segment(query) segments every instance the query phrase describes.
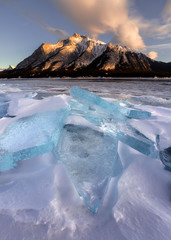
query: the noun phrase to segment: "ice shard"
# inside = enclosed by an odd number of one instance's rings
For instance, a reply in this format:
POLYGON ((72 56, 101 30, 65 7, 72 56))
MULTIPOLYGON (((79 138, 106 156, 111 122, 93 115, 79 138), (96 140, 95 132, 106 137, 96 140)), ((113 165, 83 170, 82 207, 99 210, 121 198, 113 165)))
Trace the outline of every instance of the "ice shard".
POLYGON ((34 115, 22 118, 17 120, 13 122, 7 127, 3 133, 0 138, 0 171, 3 171, 11 169, 17 166, 18 161, 24 160, 38 156, 48 152, 52 151, 54 147, 56 147, 60 134, 62 128, 69 113, 68 108, 63 108, 56 111, 49 111, 38 113, 34 115))
POLYGON ((122 105, 120 102, 109 102, 98 96, 88 91, 82 89, 78 87, 72 87, 72 88, 70 92, 72 97, 79 101, 80 102, 87 105, 88 104, 93 107, 97 109, 100 108, 104 111, 112 115, 116 118, 121 120, 125 120, 125 117, 130 118, 141 119, 148 118, 151 116, 150 112, 138 110, 139 109, 134 109, 123 106, 122 105))
POLYGON ((77 191, 87 207, 93 212, 97 212, 98 209, 103 200, 108 187, 109 182, 112 176, 116 175, 120 173, 122 168, 121 161, 118 165, 119 158, 117 152, 118 146, 118 142, 116 138, 106 135, 102 132, 84 126, 80 126, 69 124, 63 128, 59 141, 57 148, 60 158, 77 191))
POLYGON ((107 123, 103 124, 102 127, 103 131, 107 134, 115 136, 120 141, 124 143, 143 154, 152 158, 156 158, 158 157, 158 153, 154 142, 148 138, 136 129, 131 126, 132 125, 120 123, 121 124, 115 124, 110 122, 109 124, 107 123))

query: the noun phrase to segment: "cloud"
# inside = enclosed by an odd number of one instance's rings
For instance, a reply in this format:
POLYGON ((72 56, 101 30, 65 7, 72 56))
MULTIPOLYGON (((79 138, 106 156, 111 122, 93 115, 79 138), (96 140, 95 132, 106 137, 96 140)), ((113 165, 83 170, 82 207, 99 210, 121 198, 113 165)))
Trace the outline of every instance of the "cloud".
POLYGON ((131 13, 129 6, 130 0, 52 0, 57 6, 61 10, 73 21, 77 23, 84 30, 88 32, 91 36, 96 37, 100 34, 112 32, 120 43, 129 47, 137 50, 141 49, 145 49, 145 45, 143 40, 139 32, 139 26, 137 25, 137 21, 136 17, 130 17, 131 13))
MULTIPOLYGON (((113 43, 119 43, 126 46, 136 50, 145 50, 146 47, 142 37, 150 37, 154 39, 159 39, 159 40, 171 38, 171 0, 167 0, 166 4, 163 11, 161 13, 163 17, 156 19, 144 19, 135 9, 134 5, 134 0, 50 0, 55 3, 58 8, 74 22, 75 22, 85 31, 93 37, 97 38, 99 34, 109 33, 113 33, 113 39, 116 41, 113 43)), ((37 14, 24 8, 23 2, 20 0, 0 0, 0 1, 8 4, 17 9, 24 17, 37 24, 47 31, 51 33, 56 35, 59 39, 64 39, 68 37, 68 33, 61 29, 50 26, 43 21, 44 17, 37 14)))
POLYGON ((63 30, 61 29, 49 26, 46 24, 42 22, 37 20, 36 22, 36 20, 34 21, 42 27, 42 28, 51 33, 54 34, 61 39, 65 39, 69 37, 69 34, 63 30))
POLYGON ((147 56, 150 58, 154 60, 158 58, 158 53, 154 51, 150 51, 152 52, 149 52, 147 56))
POLYGON ((165 43, 164 44, 160 44, 150 45, 146 47, 149 49, 169 49, 170 48, 171 50, 171 43, 165 43))
POLYGON ((169 17, 167 16, 171 15, 171 0, 168 0, 163 11, 163 15, 166 17, 169 17))
POLYGON ((154 37, 158 39, 167 39, 171 38, 171 0, 167 0, 167 2, 164 7, 164 8, 161 13, 161 17, 163 17, 157 21, 157 20, 150 23, 151 33, 152 37, 154 37))

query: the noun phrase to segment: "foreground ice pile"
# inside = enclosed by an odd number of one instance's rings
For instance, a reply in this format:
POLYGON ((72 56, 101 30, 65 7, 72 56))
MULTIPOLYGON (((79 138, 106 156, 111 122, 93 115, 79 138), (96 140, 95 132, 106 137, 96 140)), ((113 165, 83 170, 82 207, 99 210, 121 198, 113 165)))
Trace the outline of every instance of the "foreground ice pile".
MULTIPOLYGON (((6 126, 0 137, 0 172, 9 170, 17 166, 19 161, 34 158, 42 155, 51 151, 57 162, 63 165, 68 175, 85 204, 92 212, 96 212, 103 201, 112 177, 120 177, 125 167, 120 159, 118 151, 118 144, 121 142, 127 145, 145 155, 152 158, 160 158, 169 170, 171 167, 171 152, 170 148, 158 150, 157 145, 160 149, 160 140, 158 135, 153 141, 147 137, 137 129, 130 124, 130 120, 138 121, 147 119, 151 117, 150 112, 138 109, 126 102, 109 102, 87 91, 81 89, 75 86, 71 90, 71 100, 64 106, 48 110, 48 107, 43 107, 40 112, 26 116, 20 115, 12 119, 8 126, 6 126), (73 117, 88 121, 88 125, 80 125, 68 122, 68 119, 73 117)), ((9 105, 9 100, 4 97, 6 96, 0 95, 1 105, 0 118, 9 117, 8 111, 9 105)), ((117 190, 117 179, 114 186, 117 190)))

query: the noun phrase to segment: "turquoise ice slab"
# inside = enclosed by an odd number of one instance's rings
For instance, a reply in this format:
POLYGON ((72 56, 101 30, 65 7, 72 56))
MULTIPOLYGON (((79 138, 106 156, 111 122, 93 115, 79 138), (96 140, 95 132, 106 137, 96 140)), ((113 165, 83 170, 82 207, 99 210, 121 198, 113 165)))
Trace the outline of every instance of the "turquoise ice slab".
POLYGON ((48 152, 52 151, 54 147, 56 147, 62 129, 69 112, 67 108, 63 108, 56 111, 49 111, 38 113, 37 114, 22 118, 15 121, 10 124, 3 133, 0 138, 0 171, 3 171, 11 169, 17 166, 18 161, 24 160, 38 156, 48 152))
POLYGON ((121 163, 118 163, 119 160, 117 155, 118 143, 117 139, 113 137, 105 135, 104 133, 92 129, 88 127, 69 124, 63 128, 58 144, 56 151, 57 151, 63 164, 75 187, 77 191, 80 196, 84 201, 86 206, 93 212, 97 212, 97 211, 103 200, 108 187, 109 182, 112 176, 117 174, 116 169, 120 174, 121 168, 121 163), (117 163, 120 166, 116 166, 117 163))
POLYGON ((113 115, 116 118, 121 120, 125 120, 125 117, 139 119, 149 118, 151 115, 151 113, 146 111, 143 111, 126 107, 127 106, 121 106, 123 105, 119 102, 109 102, 98 96, 88 91, 82 89, 78 87, 72 87, 70 92, 71 96, 80 102, 84 104, 90 104, 90 106, 97 108, 101 108, 106 112, 113 115))

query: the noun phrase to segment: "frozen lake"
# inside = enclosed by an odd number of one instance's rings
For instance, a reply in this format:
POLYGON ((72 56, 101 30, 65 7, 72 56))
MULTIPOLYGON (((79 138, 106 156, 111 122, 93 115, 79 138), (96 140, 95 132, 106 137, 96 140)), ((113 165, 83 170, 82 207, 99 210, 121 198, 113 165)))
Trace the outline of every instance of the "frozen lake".
MULTIPOLYGON (((115 79, 111 80, 111 79, 106 80, 94 79, 90 80, 90 79, 86 80, 86 79, 81 80, 77 79, 54 79, 48 78, 46 79, 24 79, 0 80, 0 88, 3 89, 4 87, 13 88, 18 88, 24 91, 32 91, 37 92, 40 98, 42 97, 59 94, 69 94, 69 90, 70 90, 72 86, 77 86, 86 89, 95 93, 103 97, 118 99, 129 100, 132 96, 137 97, 142 96, 146 97, 148 96, 152 97, 151 100, 152 105, 155 101, 155 97, 158 103, 162 105, 162 98, 164 102, 171 99, 171 79, 130 79, 132 80, 126 79, 115 79), (161 97, 161 104, 159 102, 161 97)), ((137 98, 137 100, 141 101, 146 100, 142 98, 141 99, 137 98)), ((149 101, 150 104, 150 98, 149 101)))
MULTIPOLYGON (((80 115, 74 115, 67 117, 57 148, 42 155, 30 155, 30 159, 18 163, 10 168, 7 164, 0 172, 0 239, 5 240, 35 240, 92 240, 96 239, 101 240, 170 240, 171 234, 170 224, 171 220, 171 172, 165 169, 159 158, 141 152, 132 148, 128 142, 115 141, 94 123, 89 122, 80 115), (93 202, 96 196, 101 196, 101 191, 105 192, 104 199, 100 199, 101 203, 96 214, 86 207, 85 198, 93 202), (110 176, 114 157, 115 159, 115 173, 110 176), (94 185, 87 181, 87 176, 94 180, 94 185), (116 165, 120 159, 122 170, 116 165), (104 186, 109 179, 109 184, 106 191, 104 186), (83 196, 86 191, 91 196, 83 196), (101 177, 105 180, 99 183, 101 177)), ((6 153, 25 148, 37 147, 46 141, 56 128, 57 120, 62 121, 60 118, 64 109, 71 105, 70 90, 74 85, 90 91, 112 102, 123 101, 134 109, 150 113, 151 117, 144 119, 127 119, 127 125, 116 120, 117 124, 127 131, 127 127, 131 126, 137 130, 134 134, 139 134, 138 139, 158 147, 156 140, 159 135, 159 148, 164 149, 171 147, 171 80, 167 79, 131 79, 96 80, 92 79, 22 79, 0 80, 0 164, 5 164, 1 157, 6 153)), ((11 155, 7 154, 5 160, 9 160, 11 155)), ((102 111, 102 117, 106 117, 102 111)), ((22 153, 19 157, 23 157, 22 153)))

